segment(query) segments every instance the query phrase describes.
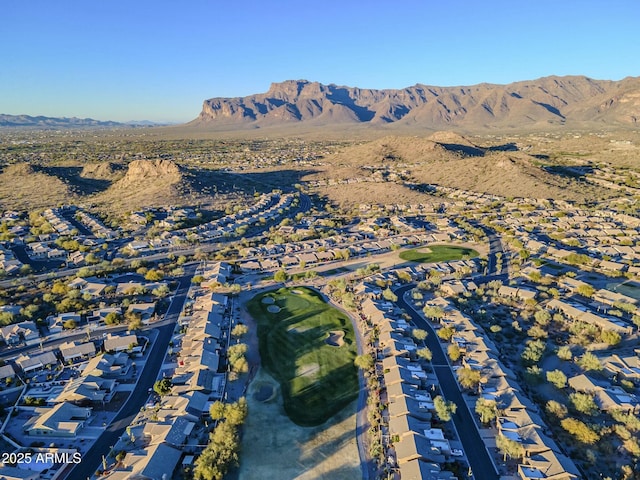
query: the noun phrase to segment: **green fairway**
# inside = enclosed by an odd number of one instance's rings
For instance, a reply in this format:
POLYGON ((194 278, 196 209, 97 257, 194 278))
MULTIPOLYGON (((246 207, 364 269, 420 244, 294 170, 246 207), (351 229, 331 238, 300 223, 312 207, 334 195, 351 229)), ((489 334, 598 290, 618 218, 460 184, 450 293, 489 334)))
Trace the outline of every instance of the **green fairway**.
POLYGON ((325 422, 357 397, 359 387, 356 367, 353 362, 357 353, 354 332, 350 319, 342 312, 327 304, 317 292, 304 286, 274 290, 257 295, 247 303, 248 310, 257 321, 260 352, 262 365, 280 382, 286 414, 297 424, 307 426, 318 425, 325 422))
POLYGON ((450 245, 432 245, 434 246, 422 247, 404 251, 400 253, 400 259, 422 263, 433 263, 474 258, 480 255, 474 249, 450 245))

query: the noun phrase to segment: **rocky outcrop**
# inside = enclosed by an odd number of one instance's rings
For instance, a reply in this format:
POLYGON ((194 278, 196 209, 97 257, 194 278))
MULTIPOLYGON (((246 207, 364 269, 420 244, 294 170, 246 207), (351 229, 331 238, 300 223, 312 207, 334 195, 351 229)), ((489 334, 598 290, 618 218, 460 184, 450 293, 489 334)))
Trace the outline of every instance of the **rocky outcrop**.
POLYGON ((160 159, 158 160, 135 160, 129 163, 126 173, 122 179, 117 182, 116 187, 126 188, 132 185, 148 182, 159 183, 157 182, 168 183, 178 183, 183 179, 181 168, 171 160, 160 159))

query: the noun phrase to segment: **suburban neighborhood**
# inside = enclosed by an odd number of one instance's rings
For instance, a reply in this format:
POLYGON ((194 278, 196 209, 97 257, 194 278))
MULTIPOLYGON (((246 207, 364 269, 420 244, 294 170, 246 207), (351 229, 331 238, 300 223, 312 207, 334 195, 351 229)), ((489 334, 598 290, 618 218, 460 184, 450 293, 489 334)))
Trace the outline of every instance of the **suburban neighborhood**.
POLYGON ((7 235, 2 247, 5 297, 1 310, 2 445, 9 452, 56 452, 49 463, 6 462, 0 473, 5 478, 192 478, 218 427, 236 410, 247 416, 245 395, 256 370, 257 342, 242 340, 256 334, 243 302, 251 296, 284 285, 306 285, 325 295, 328 301, 347 311, 357 332, 362 413, 357 416, 359 456, 365 478, 427 478, 588 479, 590 465, 612 461, 591 445, 605 432, 594 430, 584 418, 591 418, 619 433, 606 436, 622 462, 639 448, 637 439, 622 432, 635 431, 640 353, 634 346, 640 324, 638 309, 640 221, 626 214, 583 210, 561 201, 501 197, 433 186, 439 202, 421 205, 363 205, 349 216, 333 217, 314 209, 306 194, 275 192, 218 219, 203 221, 192 208, 133 212, 122 227, 109 226, 87 211, 73 206, 44 210, 39 217, 6 211, 2 219, 7 235), (62 453, 79 454, 83 462, 55 462, 62 453), (588 446, 576 453, 576 442, 588 446))

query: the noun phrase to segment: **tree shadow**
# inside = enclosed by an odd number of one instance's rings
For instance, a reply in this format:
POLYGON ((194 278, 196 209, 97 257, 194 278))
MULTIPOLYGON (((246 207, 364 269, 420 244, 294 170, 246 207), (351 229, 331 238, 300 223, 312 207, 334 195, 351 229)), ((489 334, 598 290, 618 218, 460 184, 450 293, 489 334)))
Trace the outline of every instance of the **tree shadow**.
POLYGON ((485 156, 487 152, 512 152, 519 151, 518 147, 513 141, 505 144, 485 147, 452 143, 445 143, 437 142, 447 151, 467 157, 481 157, 485 156))
POLYGON ((64 183, 68 185, 73 192, 80 195, 89 195, 99 193, 105 191, 112 185, 113 181, 105 179, 88 178, 81 176, 83 169, 82 167, 40 166, 37 169, 48 175, 56 177, 64 183))
POLYGON ((571 179, 582 181, 586 181, 586 175, 590 174, 594 172, 594 167, 589 165, 573 166, 569 166, 555 165, 553 166, 545 166, 541 168, 547 172, 559 176, 571 179))
POLYGON ((317 171, 306 169, 298 170, 288 169, 259 172, 232 172, 222 169, 216 170, 185 168, 184 173, 185 178, 194 190, 202 194, 226 194, 242 192, 247 193, 267 193, 277 189, 289 192, 295 190, 294 186, 302 181, 305 176, 317 173, 317 171))

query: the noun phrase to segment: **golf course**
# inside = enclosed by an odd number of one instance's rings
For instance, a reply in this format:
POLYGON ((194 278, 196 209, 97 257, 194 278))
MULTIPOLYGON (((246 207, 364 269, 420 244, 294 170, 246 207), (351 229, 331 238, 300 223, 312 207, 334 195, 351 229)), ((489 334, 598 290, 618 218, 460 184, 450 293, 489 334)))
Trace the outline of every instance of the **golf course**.
POLYGON ((257 322, 260 354, 263 367, 279 382, 285 410, 292 422, 302 426, 320 425, 332 417, 356 398, 359 390, 357 370, 353 362, 357 354, 355 336, 351 322, 347 315, 325 302, 321 295, 310 288, 294 287, 268 291, 255 296, 247 304, 247 309, 257 322))
POLYGON ((476 250, 470 248, 450 245, 429 245, 431 246, 407 250, 400 253, 400 259, 421 263, 433 263, 466 259, 471 259, 480 255, 476 250))

